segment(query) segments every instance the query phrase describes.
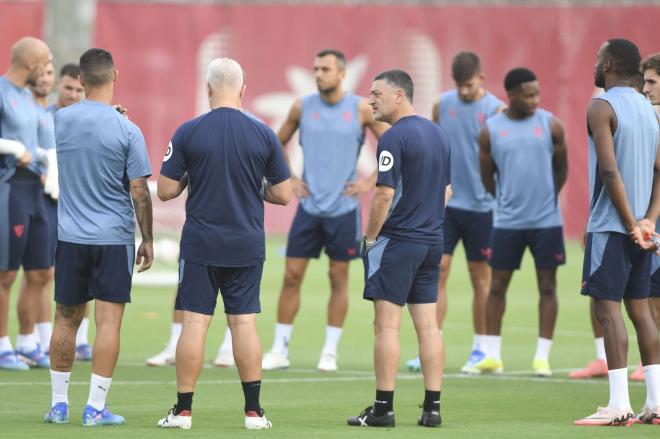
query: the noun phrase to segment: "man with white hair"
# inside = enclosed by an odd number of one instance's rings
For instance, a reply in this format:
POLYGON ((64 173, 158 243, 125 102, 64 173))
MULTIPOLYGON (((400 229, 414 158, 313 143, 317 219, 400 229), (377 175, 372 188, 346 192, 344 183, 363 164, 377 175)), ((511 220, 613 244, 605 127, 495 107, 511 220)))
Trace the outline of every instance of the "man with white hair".
POLYGON ((236 61, 225 58, 213 60, 208 67, 207 86, 211 111, 185 123, 177 129, 168 146, 158 183, 158 197, 164 201, 178 197, 189 184, 190 189, 186 207, 186 219, 181 236, 179 288, 174 309, 183 311, 183 324, 176 351, 177 402, 165 418, 158 422, 159 427, 190 429, 193 391, 203 363, 204 345, 220 289, 233 339, 233 353, 242 384, 245 400, 245 429, 263 429, 272 427, 259 403, 261 380, 261 346, 256 327, 256 313, 260 312, 259 292, 265 253, 265 241, 263 225, 264 212, 263 201, 286 206, 292 197, 289 169, 277 136, 266 126, 240 112, 241 100, 245 92, 242 68, 236 61))
MULTIPOLYGON (((25 274, 26 285, 22 309, 32 310, 37 308, 43 289, 49 279, 50 253, 48 220, 42 192, 41 179, 43 172, 38 160, 38 117, 36 105, 26 84, 35 81, 42 75, 51 59, 50 51, 44 41, 31 37, 24 37, 15 43, 11 50, 11 66, 0 79, 0 369, 15 370, 28 370, 26 364, 17 360, 17 354, 31 364, 48 368, 48 361, 38 348, 31 329, 17 338, 17 353, 13 348, 8 335, 8 318, 9 294, 19 269, 22 265, 25 274)), ((34 313, 20 313, 19 318, 23 328, 34 326, 34 313)))

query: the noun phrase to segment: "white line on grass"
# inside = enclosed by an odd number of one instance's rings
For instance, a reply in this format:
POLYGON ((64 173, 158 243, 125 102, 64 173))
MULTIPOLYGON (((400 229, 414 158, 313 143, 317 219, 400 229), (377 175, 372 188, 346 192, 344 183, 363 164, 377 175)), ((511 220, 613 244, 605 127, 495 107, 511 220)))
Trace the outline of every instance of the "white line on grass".
MULTIPOLYGON (((575 380, 564 378, 537 378, 523 375, 529 375, 531 371, 509 371, 508 374, 474 376, 452 373, 443 375, 446 378, 453 379, 476 380, 484 379, 510 381, 556 384, 605 385, 606 380, 575 380)), ((374 375, 365 375, 361 370, 359 376, 302 377, 280 378, 271 378, 265 377, 264 382, 268 384, 343 382, 351 382, 368 380, 373 381, 374 375)), ((113 386, 122 385, 175 385, 175 380, 113 380, 113 386)), ((0 387, 7 386, 45 386, 50 385, 50 381, 0 381, 0 387)), ((235 384, 237 379, 223 379, 219 380, 199 380, 197 384, 206 385, 235 384)), ((397 380, 404 381, 422 380, 422 374, 402 374, 397 376, 397 380)), ((69 385, 89 385, 88 381, 71 381, 69 385)), ((632 386, 644 386, 644 383, 632 382, 632 386)))

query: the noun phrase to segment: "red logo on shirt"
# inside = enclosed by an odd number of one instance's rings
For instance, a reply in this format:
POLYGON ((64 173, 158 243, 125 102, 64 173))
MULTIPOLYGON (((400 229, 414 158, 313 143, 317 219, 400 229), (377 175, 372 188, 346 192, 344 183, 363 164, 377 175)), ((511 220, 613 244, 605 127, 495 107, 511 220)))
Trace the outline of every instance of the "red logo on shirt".
POLYGON ((448 111, 449 116, 453 117, 457 117, 457 110, 454 108, 449 108, 448 111))
POLYGON ((344 111, 343 114, 343 120, 347 122, 350 122, 352 119, 352 113, 349 111, 344 111))
POLYGON ((315 121, 318 121, 320 118, 320 113, 318 112, 312 112, 310 115, 311 119, 315 121))
POLYGON ((19 238, 21 238, 23 236, 25 227, 24 225, 14 225, 13 228, 15 235, 19 238))
POLYGON ((483 124, 485 122, 486 118, 486 114, 482 112, 478 112, 477 115, 477 119, 479 123, 479 124, 483 124))
POLYGON ((543 128, 539 126, 537 126, 533 128, 533 135, 538 138, 540 138, 543 136, 544 132, 543 128))
POLYGON ((15 108, 17 108, 19 105, 18 101, 16 99, 12 99, 10 102, 12 107, 15 108))
POLYGON ((501 130, 499 133, 500 136, 503 137, 508 137, 509 133, 507 130, 501 130))

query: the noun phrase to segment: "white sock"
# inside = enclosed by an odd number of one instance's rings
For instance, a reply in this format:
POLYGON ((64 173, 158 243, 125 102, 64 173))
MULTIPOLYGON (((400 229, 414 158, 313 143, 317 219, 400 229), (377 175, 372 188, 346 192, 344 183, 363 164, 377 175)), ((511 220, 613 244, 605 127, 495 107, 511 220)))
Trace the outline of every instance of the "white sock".
POLYGON ((39 344, 41 348, 42 352, 48 352, 49 350, 50 341, 52 334, 52 322, 45 322, 43 323, 37 323, 35 326, 36 332, 38 336, 39 344))
POLYGON ((0 337, 0 353, 3 353, 8 351, 12 351, 14 350, 10 340, 9 336, 3 336, 5 337, 0 337))
POLYGON ((72 372, 62 372, 50 370, 51 381, 52 395, 52 403, 51 407, 53 407, 58 403, 62 402, 68 404, 68 389, 71 373, 72 372))
POLYGON ((231 331, 229 327, 227 327, 225 333, 223 341, 220 347, 219 351, 225 352, 227 351, 232 352, 233 345, 232 342, 232 336, 231 331))
POLYGON ((16 344, 17 350, 21 350, 21 351, 26 353, 34 351, 37 347, 37 340, 33 333, 28 334, 17 334, 16 344))
POLYGON ((486 348, 486 336, 484 335, 475 334, 473 337, 473 341, 472 350, 478 350, 483 352, 486 348))
POLYGON ((627 368, 622 368, 608 371, 609 379, 610 395, 609 406, 622 410, 629 409, 631 406, 629 397, 628 380, 628 372, 627 368))
POLYGON ((87 404, 99 411, 105 408, 107 395, 109 390, 112 379, 96 375, 92 373, 91 378, 89 396, 87 404))
POLYGON ((284 324, 276 323, 275 332, 275 337, 272 348, 271 350, 288 356, 288 347, 291 336, 292 330, 292 324, 284 324))
POLYGON ((596 351, 597 359, 607 361, 606 358, 605 346, 604 341, 604 337, 597 337, 599 338, 595 338, 596 351))
POLYGON ((537 359, 545 361, 549 361, 549 357, 550 351, 552 344, 552 340, 544 338, 539 337, 537 341, 537 347, 534 359, 537 359))
POLYGON ((647 391, 646 407, 653 410, 660 405, 660 364, 654 364, 654 365, 643 366, 644 372, 647 391))
POLYGON ((341 336, 342 332, 342 328, 327 325, 326 330, 325 342, 322 351, 324 353, 335 355, 337 354, 337 346, 341 336))
POLYGON ((176 348, 182 329, 182 323, 172 323, 171 328, 171 333, 169 341, 164 351, 171 352, 176 352, 176 348))
POLYGON ((76 346, 79 346, 89 344, 88 340, 89 318, 83 318, 77 332, 76 337, 76 346))
POLYGON ((501 336, 486 335, 486 357, 494 359, 500 361, 501 359, 501 336))

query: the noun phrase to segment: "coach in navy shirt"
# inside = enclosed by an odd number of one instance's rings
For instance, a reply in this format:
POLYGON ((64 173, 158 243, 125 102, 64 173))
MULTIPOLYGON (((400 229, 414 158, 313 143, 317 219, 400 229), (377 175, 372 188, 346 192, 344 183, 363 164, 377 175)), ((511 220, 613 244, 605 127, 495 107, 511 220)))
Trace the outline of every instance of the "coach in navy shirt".
POLYGON ((408 304, 418 337, 426 393, 419 425, 434 427, 440 425, 440 391, 442 375, 442 345, 436 315, 437 286, 439 278, 439 265, 443 250, 443 232, 445 193, 449 180, 449 143, 446 133, 434 123, 416 115, 412 106, 413 84, 409 74, 400 70, 391 70, 380 74, 374 78, 370 94, 370 103, 376 120, 389 123, 393 126, 380 138, 378 146, 378 169, 377 186, 372 203, 366 235, 363 239, 363 255, 365 266, 365 281, 364 298, 375 302, 375 330, 374 365, 377 389, 375 403, 358 415, 348 419, 348 425, 391 427, 395 425, 393 406, 394 389, 399 358, 398 333, 403 306, 408 304))
POLYGON ((224 58, 211 61, 207 73, 209 100, 212 111, 183 124, 175 133, 167 149, 158 184, 158 196, 164 201, 177 197, 188 186, 189 192, 186 207, 186 219, 181 238, 179 287, 175 307, 183 312, 183 326, 176 353, 177 382, 177 403, 167 416, 159 421, 159 427, 189 429, 192 423, 191 412, 193 390, 203 363, 204 343, 216 304, 217 293, 220 289, 233 339, 234 353, 245 395, 245 428, 261 429, 272 427, 259 404, 261 377, 261 347, 256 328, 256 313, 260 312, 259 293, 265 250, 263 223, 264 213, 263 201, 283 205, 289 204, 291 193, 288 166, 276 135, 265 125, 243 114, 239 109, 245 89, 241 67, 236 61, 224 58))

